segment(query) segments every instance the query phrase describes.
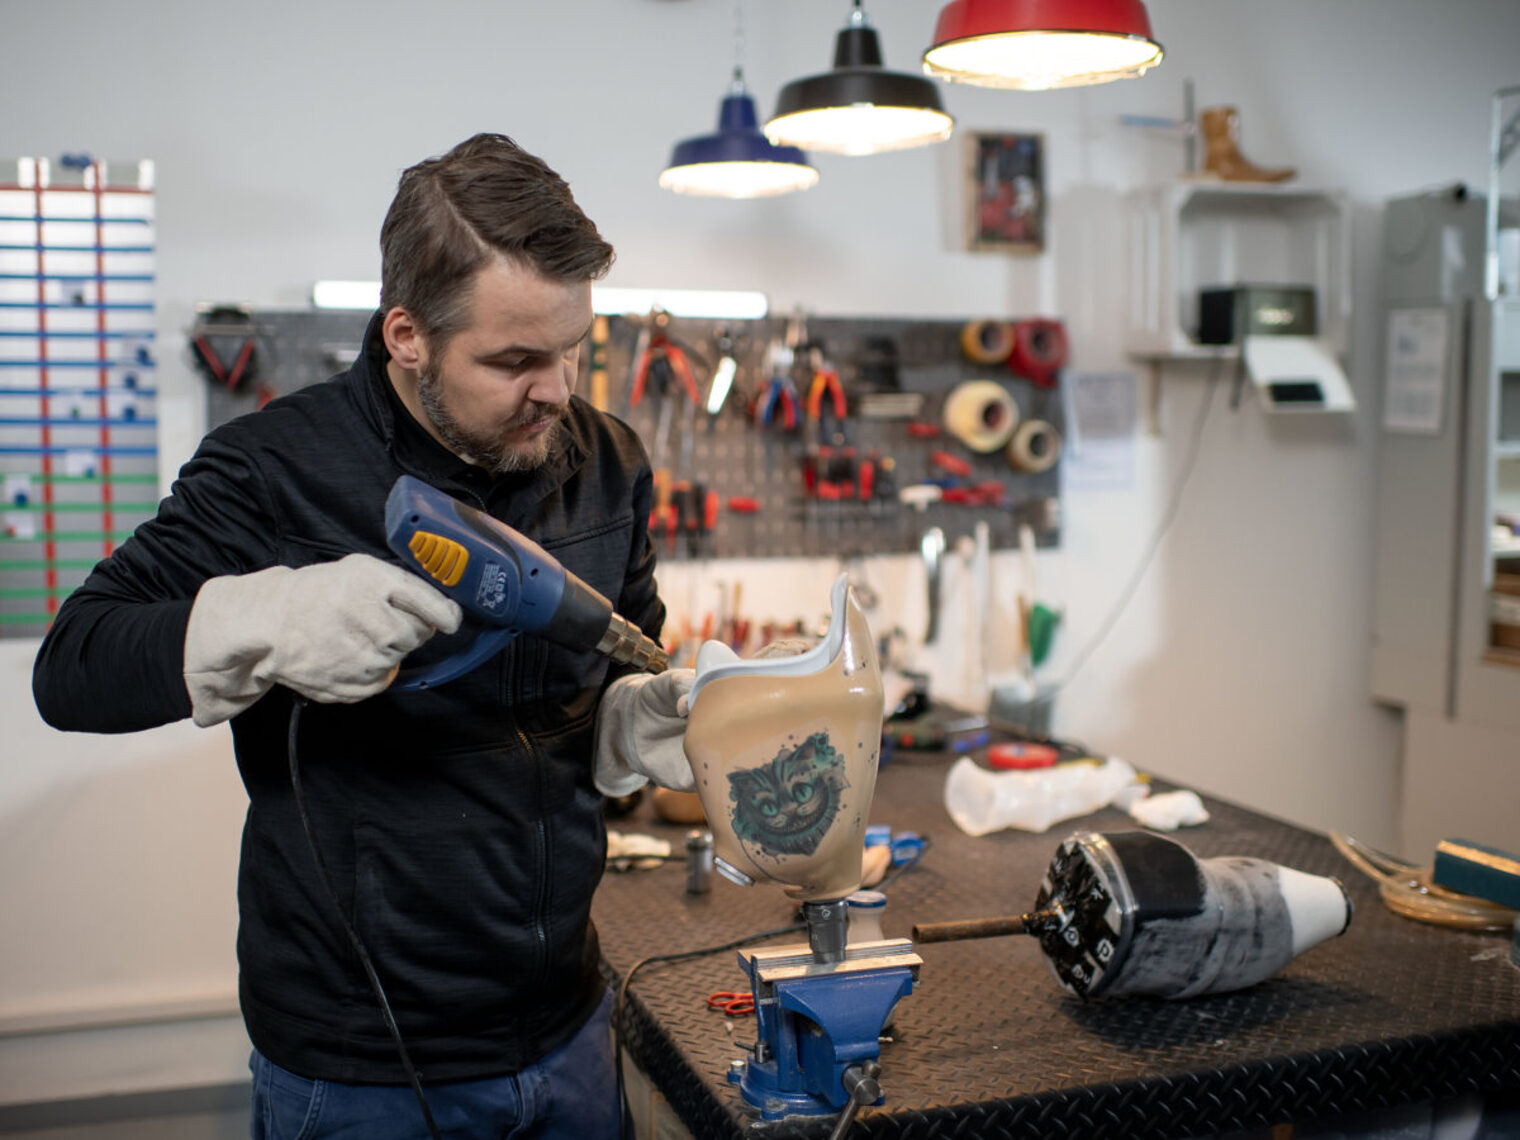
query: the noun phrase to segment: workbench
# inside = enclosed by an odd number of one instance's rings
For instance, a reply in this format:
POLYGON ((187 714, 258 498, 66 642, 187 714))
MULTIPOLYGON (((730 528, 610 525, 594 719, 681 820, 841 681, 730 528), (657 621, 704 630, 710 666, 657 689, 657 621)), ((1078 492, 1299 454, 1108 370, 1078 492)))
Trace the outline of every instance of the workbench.
MULTIPOLYGON (((1175 1002, 1144 998, 1084 1003, 1060 990, 1033 938, 1011 937, 921 946, 921 984, 897 1008, 892 1039, 882 1045, 880 1080, 886 1103, 859 1113, 851 1137, 1192 1137, 1504 1090, 1520 1090, 1520 970, 1510 963, 1508 936, 1462 932, 1416 922, 1388 912, 1371 882, 1342 859, 1326 837, 1207 796, 1210 822, 1175 834, 1200 857, 1246 854, 1342 879, 1357 909, 1348 933, 1307 952, 1274 978, 1244 991, 1175 1002)), ((882 926, 886 937, 907 937, 912 924, 1011 914, 1030 909, 1043 873, 1061 839, 1075 830, 1118 831, 1138 826, 1112 808, 1033 834, 1011 830, 971 839, 950 822, 940 794, 952 758, 899 755, 880 772, 871 822, 918 832, 933 841, 920 863, 891 883, 882 926)), ((705 1004, 709 992, 747 988, 733 950, 706 957, 644 966, 633 978, 620 1021, 629 1054, 698 1140, 757 1134, 726 1069, 754 1034, 754 1017, 729 1017, 705 1004)), ((606 977, 615 984, 638 959, 718 944, 796 920, 796 906, 775 885, 742 888, 714 875, 708 893, 687 894, 685 866, 675 860, 653 870, 607 873, 594 905, 606 977)), ((611 827, 666 837, 680 854, 687 828, 656 821, 647 802, 611 827)), ((793 1119, 760 1127, 760 1136, 827 1135, 831 1117, 800 1125, 793 1119)), ((806 942, 803 933, 765 943, 806 942)))

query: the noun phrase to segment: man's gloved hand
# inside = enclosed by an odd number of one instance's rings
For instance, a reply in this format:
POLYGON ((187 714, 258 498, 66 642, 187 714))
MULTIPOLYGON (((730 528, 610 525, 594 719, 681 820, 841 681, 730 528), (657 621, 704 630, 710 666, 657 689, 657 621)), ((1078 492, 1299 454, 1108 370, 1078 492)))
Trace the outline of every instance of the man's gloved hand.
POLYGON ((660 674, 634 674, 615 681, 603 695, 598 709, 594 750, 594 780, 597 788, 610 798, 627 795, 650 781, 681 792, 695 789, 695 779, 683 749, 689 693, 695 679, 694 669, 672 669, 660 674))
POLYGON ((213 725, 243 711, 277 683, 320 703, 353 703, 383 691, 393 679, 403 658, 439 631, 454 633, 463 618, 459 606, 414 574, 368 555, 354 553, 340 560, 296 569, 279 566, 249 574, 211 578, 202 586, 193 605, 186 634, 184 672, 196 724, 213 725))

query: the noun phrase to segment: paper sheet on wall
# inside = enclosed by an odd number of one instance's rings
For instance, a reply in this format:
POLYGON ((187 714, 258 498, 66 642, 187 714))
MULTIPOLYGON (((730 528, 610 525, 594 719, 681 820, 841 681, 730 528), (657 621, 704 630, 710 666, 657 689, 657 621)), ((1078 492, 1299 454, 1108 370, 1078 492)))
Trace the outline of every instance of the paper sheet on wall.
POLYGON ((1131 488, 1135 481, 1135 440, 1138 418, 1137 388, 1134 374, 1126 372, 1067 372, 1062 373, 1061 383, 1066 405, 1067 430, 1066 451, 1061 465, 1063 486, 1074 490, 1122 490, 1131 488))
POLYGON ((1439 434, 1442 429, 1448 344, 1448 316, 1445 308, 1396 309, 1389 314, 1387 336, 1383 428, 1385 432, 1409 434, 1439 434))

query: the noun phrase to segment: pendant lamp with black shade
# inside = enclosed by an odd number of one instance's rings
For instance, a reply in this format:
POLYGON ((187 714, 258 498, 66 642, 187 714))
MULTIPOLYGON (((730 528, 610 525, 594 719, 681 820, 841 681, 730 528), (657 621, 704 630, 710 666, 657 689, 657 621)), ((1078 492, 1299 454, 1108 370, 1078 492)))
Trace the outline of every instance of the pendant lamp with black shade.
POLYGON ((885 70, 879 36, 869 22, 859 0, 855 0, 848 25, 837 36, 832 70, 789 82, 779 92, 775 115, 765 124, 765 135, 774 143, 849 155, 864 155, 925 145, 949 138, 955 122, 943 109, 936 84, 920 75, 885 70))

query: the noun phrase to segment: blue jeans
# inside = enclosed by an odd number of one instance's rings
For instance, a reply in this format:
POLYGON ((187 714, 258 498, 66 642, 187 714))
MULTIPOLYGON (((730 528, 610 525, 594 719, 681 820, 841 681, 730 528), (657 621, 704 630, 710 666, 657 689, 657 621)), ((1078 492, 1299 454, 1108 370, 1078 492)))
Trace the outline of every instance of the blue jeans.
MULTIPOLYGON (((424 1085, 424 1092, 439 1133, 448 1140, 609 1140, 618 1136, 619 1105, 609 1024, 611 1001, 610 993, 573 1038, 528 1068, 508 1076, 424 1085)), ((411 1085, 352 1085, 300 1077, 274 1064, 255 1050, 249 1062, 253 1075, 251 1140, 426 1140, 427 1131, 411 1085)))

